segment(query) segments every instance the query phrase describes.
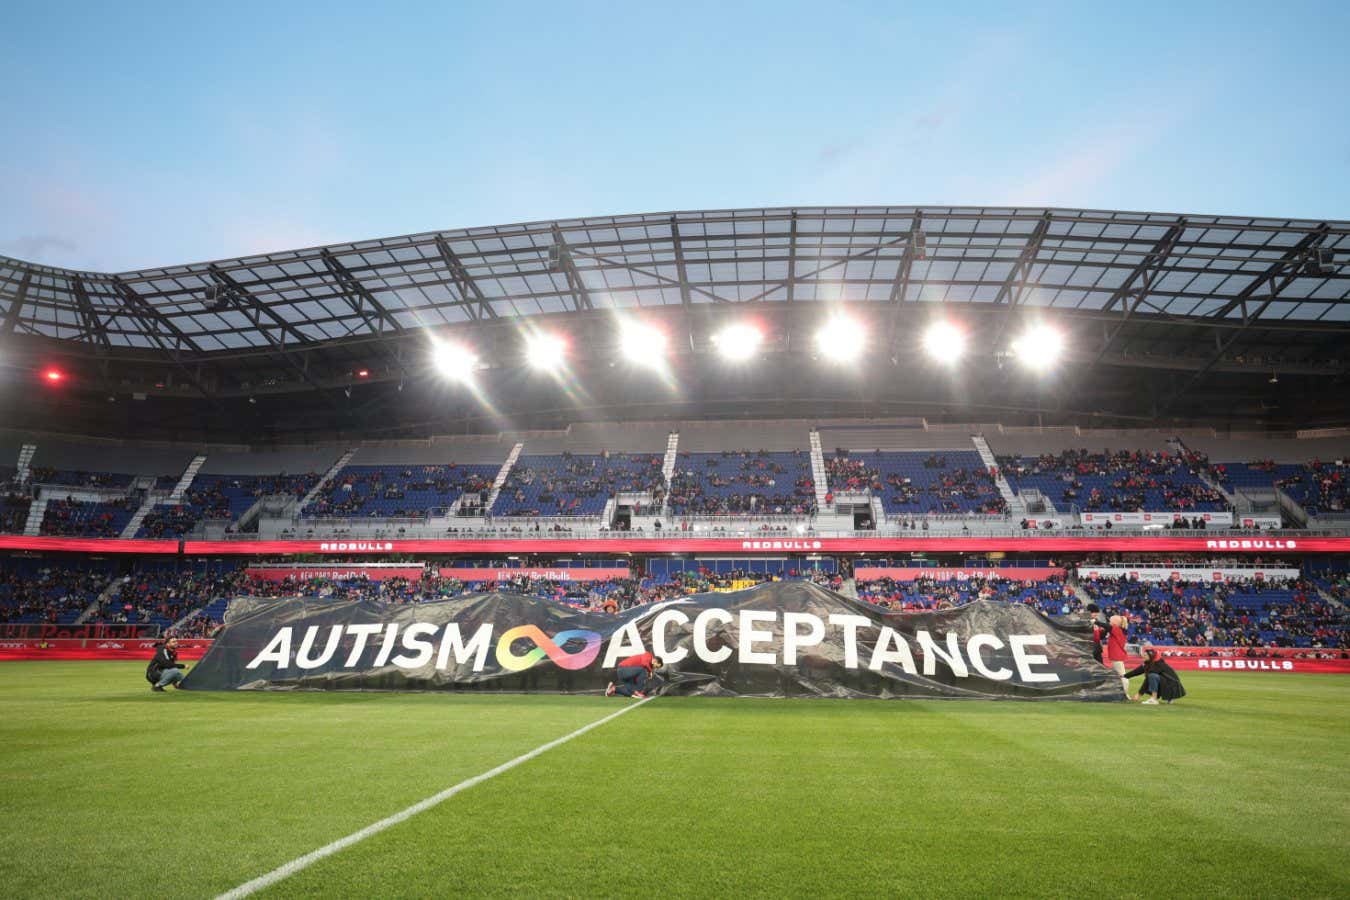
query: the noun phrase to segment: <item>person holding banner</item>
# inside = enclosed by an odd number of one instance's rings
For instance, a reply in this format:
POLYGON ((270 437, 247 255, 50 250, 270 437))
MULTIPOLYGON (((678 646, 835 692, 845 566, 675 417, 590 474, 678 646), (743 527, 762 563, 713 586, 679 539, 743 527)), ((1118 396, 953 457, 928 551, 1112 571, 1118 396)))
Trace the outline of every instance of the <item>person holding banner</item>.
POLYGON ((164 692, 166 687, 170 685, 177 686, 185 677, 185 666, 177 660, 178 639, 170 637, 166 640, 156 652, 147 668, 146 677, 155 692, 164 692))
POLYGON ((1128 658, 1126 647, 1128 619, 1125 614, 1110 616, 1109 623, 1109 629, 1104 650, 1104 661, 1121 679, 1122 686, 1127 698, 1129 694, 1129 679, 1125 676, 1126 670, 1125 664, 1128 658))
POLYGON ((1139 700, 1146 694, 1150 695, 1148 700, 1142 700, 1143 705, 1158 705, 1160 698, 1169 704, 1187 695, 1176 671, 1166 662, 1155 647, 1144 646, 1144 660, 1140 665, 1124 674, 1126 679, 1144 675, 1145 681, 1135 699, 1139 700))
POLYGON ((622 696, 645 699, 647 685, 655 670, 663 667, 663 661, 649 652, 626 657, 619 662, 616 672, 616 681, 609 682, 605 694, 606 698, 617 693, 622 696))

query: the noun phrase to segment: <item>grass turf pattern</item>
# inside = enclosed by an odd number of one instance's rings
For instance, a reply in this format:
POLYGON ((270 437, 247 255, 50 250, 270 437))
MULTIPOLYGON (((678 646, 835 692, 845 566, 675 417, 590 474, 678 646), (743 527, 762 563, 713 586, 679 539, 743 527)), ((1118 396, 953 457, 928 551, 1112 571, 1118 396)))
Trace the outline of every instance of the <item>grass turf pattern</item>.
MULTIPOLYGON (((1186 673, 1189 698, 1174 706, 1002 702, 659 699, 270 887, 259 896, 566 895, 570 896, 1047 895, 1350 896, 1350 778, 1343 763, 1350 732, 1350 679, 1332 676, 1186 673)), ((612 712, 624 701, 587 697, 402 694, 151 694, 138 664, 33 662, 0 665, 0 890, 7 896, 213 896, 612 712)))

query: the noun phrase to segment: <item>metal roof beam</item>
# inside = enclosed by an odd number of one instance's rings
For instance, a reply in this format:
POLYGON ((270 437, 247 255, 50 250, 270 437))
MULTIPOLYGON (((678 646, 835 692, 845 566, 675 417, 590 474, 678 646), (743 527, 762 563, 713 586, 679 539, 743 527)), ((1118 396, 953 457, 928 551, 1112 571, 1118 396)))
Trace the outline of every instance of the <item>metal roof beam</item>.
MULTIPOLYGON (((1273 263, 1257 278, 1239 292, 1233 299, 1208 317, 1222 320, 1239 307, 1245 308, 1248 302, 1264 284, 1271 282, 1292 264, 1296 275, 1309 252, 1319 246, 1329 231, 1327 223, 1322 223, 1318 228, 1307 234, 1285 252, 1281 258, 1273 263)), ((1244 321, 1247 316, 1244 310, 1244 321)), ((1263 310, 1268 303, 1262 305, 1263 310)))
POLYGON ((672 215, 669 220, 680 291, 681 305, 687 310, 691 305, 691 297, 679 230, 676 216, 672 215))
POLYGON ((102 345, 105 349, 110 347, 111 343, 105 328, 96 313, 82 278, 77 275, 71 279, 72 287, 87 335, 102 345))
POLYGON ((1225 339, 1219 340, 1216 332, 1216 348, 1207 361, 1198 371, 1160 404, 1158 414, 1163 415, 1192 387, 1216 366, 1221 361, 1228 350, 1251 326, 1258 321, 1262 313, 1275 301, 1282 290, 1299 277, 1299 269, 1297 265, 1272 288, 1270 294, 1265 298, 1251 315, 1244 315, 1242 326, 1231 331, 1225 339))
POLYGON ((160 347, 168 356, 170 361, 184 376, 190 385, 219 408, 223 408, 215 392, 207 388, 200 377, 200 372, 188 366, 182 355, 185 346, 200 355, 202 349, 173 323, 165 317, 128 285, 117 276, 113 276, 112 283, 115 291, 129 307, 132 315, 139 320, 144 330, 144 335, 160 347), (171 346, 156 329, 157 324, 175 337, 175 343, 171 346))
POLYGON ((461 259, 453 250, 443 236, 438 234, 434 239, 434 243, 454 282, 459 289, 462 301, 471 318, 477 320, 497 318, 497 314, 483 293, 480 287, 467 270, 461 259))
POLYGON ((1103 307, 1103 312, 1109 312, 1117 302, 1121 302, 1123 315, 1104 340, 1102 346, 1090 365, 1096 367, 1108 353, 1134 313, 1145 300, 1151 288, 1160 276, 1170 255, 1186 225, 1184 218, 1168 230, 1130 273, 1103 307), (1142 278, 1142 283, 1137 289, 1134 283, 1142 278), (1134 298, 1132 304, 1127 300, 1132 294, 1134 298))
POLYGON ((594 308, 589 292, 574 264, 570 247, 564 239, 560 228, 555 224, 552 229, 553 237, 559 252, 559 263, 563 269, 573 296, 574 307, 576 311, 589 310, 594 308))
POLYGON ((13 333, 18 322, 22 308, 27 298, 33 275, 32 269, 25 269, 24 275, 16 293, 7 310, 3 324, 3 335, 9 335, 13 333))
POLYGON ((378 301, 367 287, 335 256, 325 248, 320 255, 325 265, 338 281, 341 289, 341 295, 350 308, 362 319, 370 330, 379 333, 384 331, 383 325, 375 325, 369 314, 373 312, 380 322, 388 324, 391 330, 397 332, 404 330, 402 326, 389 311, 378 301), (370 312, 365 309, 363 304, 370 306, 370 312))

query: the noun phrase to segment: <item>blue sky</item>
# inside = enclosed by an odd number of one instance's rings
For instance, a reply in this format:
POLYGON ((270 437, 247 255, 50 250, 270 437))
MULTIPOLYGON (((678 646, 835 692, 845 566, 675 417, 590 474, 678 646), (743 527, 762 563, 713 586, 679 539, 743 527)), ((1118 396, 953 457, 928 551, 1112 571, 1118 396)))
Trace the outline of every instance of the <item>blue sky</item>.
POLYGON ((369 3, 9 3, 3 16, 0 253, 54 265, 113 271, 436 229, 591 215, 684 209, 829 204, 1035 205, 1350 219, 1350 122, 1342 103, 1350 77, 1350 3, 996 3, 369 3))

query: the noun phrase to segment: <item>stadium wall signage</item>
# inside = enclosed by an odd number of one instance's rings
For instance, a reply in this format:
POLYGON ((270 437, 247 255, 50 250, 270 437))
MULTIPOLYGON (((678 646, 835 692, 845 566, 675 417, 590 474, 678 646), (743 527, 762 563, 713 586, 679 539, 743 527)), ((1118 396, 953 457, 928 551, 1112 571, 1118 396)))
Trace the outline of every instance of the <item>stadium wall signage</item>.
POLYGON ((1002 566, 978 568, 926 567, 859 567, 853 572, 858 583, 885 578, 908 581, 924 578, 941 581, 1000 578, 1019 581, 1044 581, 1056 577, 1061 577, 1066 573, 1064 568, 1045 566, 1002 566))
POLYGON ((1110 578, 1121 578, 1149 582, 1181 581, 1223 583, 1229 581, 1254 580, 1288 580, 1297 579, 1301 573, 1295 568, 1189 568, 1122 566, 1109 567, 1097 566, 1079 566, 1077 571, 1079 579, 1110 578))
POLYGON ((349 581, 363 578, 372 581, 381 581, 393 578, 402 578, 420 582, 425 570, 421 565, 389 565, 376 563, 345 566, 320 565, 266 566, 247 566, 246 573, 255 579, 271 582, 282 582, 289 578, 302 580, 319 578, 337 581, 349 581))
POLYGON ((317 602, 306 598, 236 600, 213 646, 183 684, 189 689, 452 690, 599 694, 620 659, 648 650, 668 660, 666 691, 676 694, 772 697, 795 696, 1120 700, 1120 680, 1092 658, 1087 619, 1051 619, 1023 604, 977 602, 952 610, 898 613, 854 601, 806 582, 770 583, 734 593, 695 595, 606 615, 511 593, 472 594, 441 601, 404 605, 370 601, 317 602))
POLYGON ((538 578, 561 582, 586 582, 629 578, 630 570, 626 567, 530 567, 504 568, 468 567, 443 567, 438 570, 441 577, 454 578, 467 582, 506 581, 521 577, 538 578))
POLYGON ((1350 537, 1244 538, 1128 536, 1095 531, 1092 535, 1035 537, 1011 535, 1003 537, 858 537, 793 540, 752 540, 704 538, 474 539, 454 540, 324 541, 285 540, 177 541, 66 538, 0 535, 0 551, 77 552, 96 554, 185 554, 193 556, 307 554, 373 555, 386 554, 459 554, 480 556, 500 553, 631 554, 688 553, 740 555, 748 551, 777 554, 790 553, 828 554, 832 553, 975 552, 1054 553, 1079 552, 1199 552, 1216 550, 1233 553, 1289 552, 1303 554, 1350 553, 1350 537))

